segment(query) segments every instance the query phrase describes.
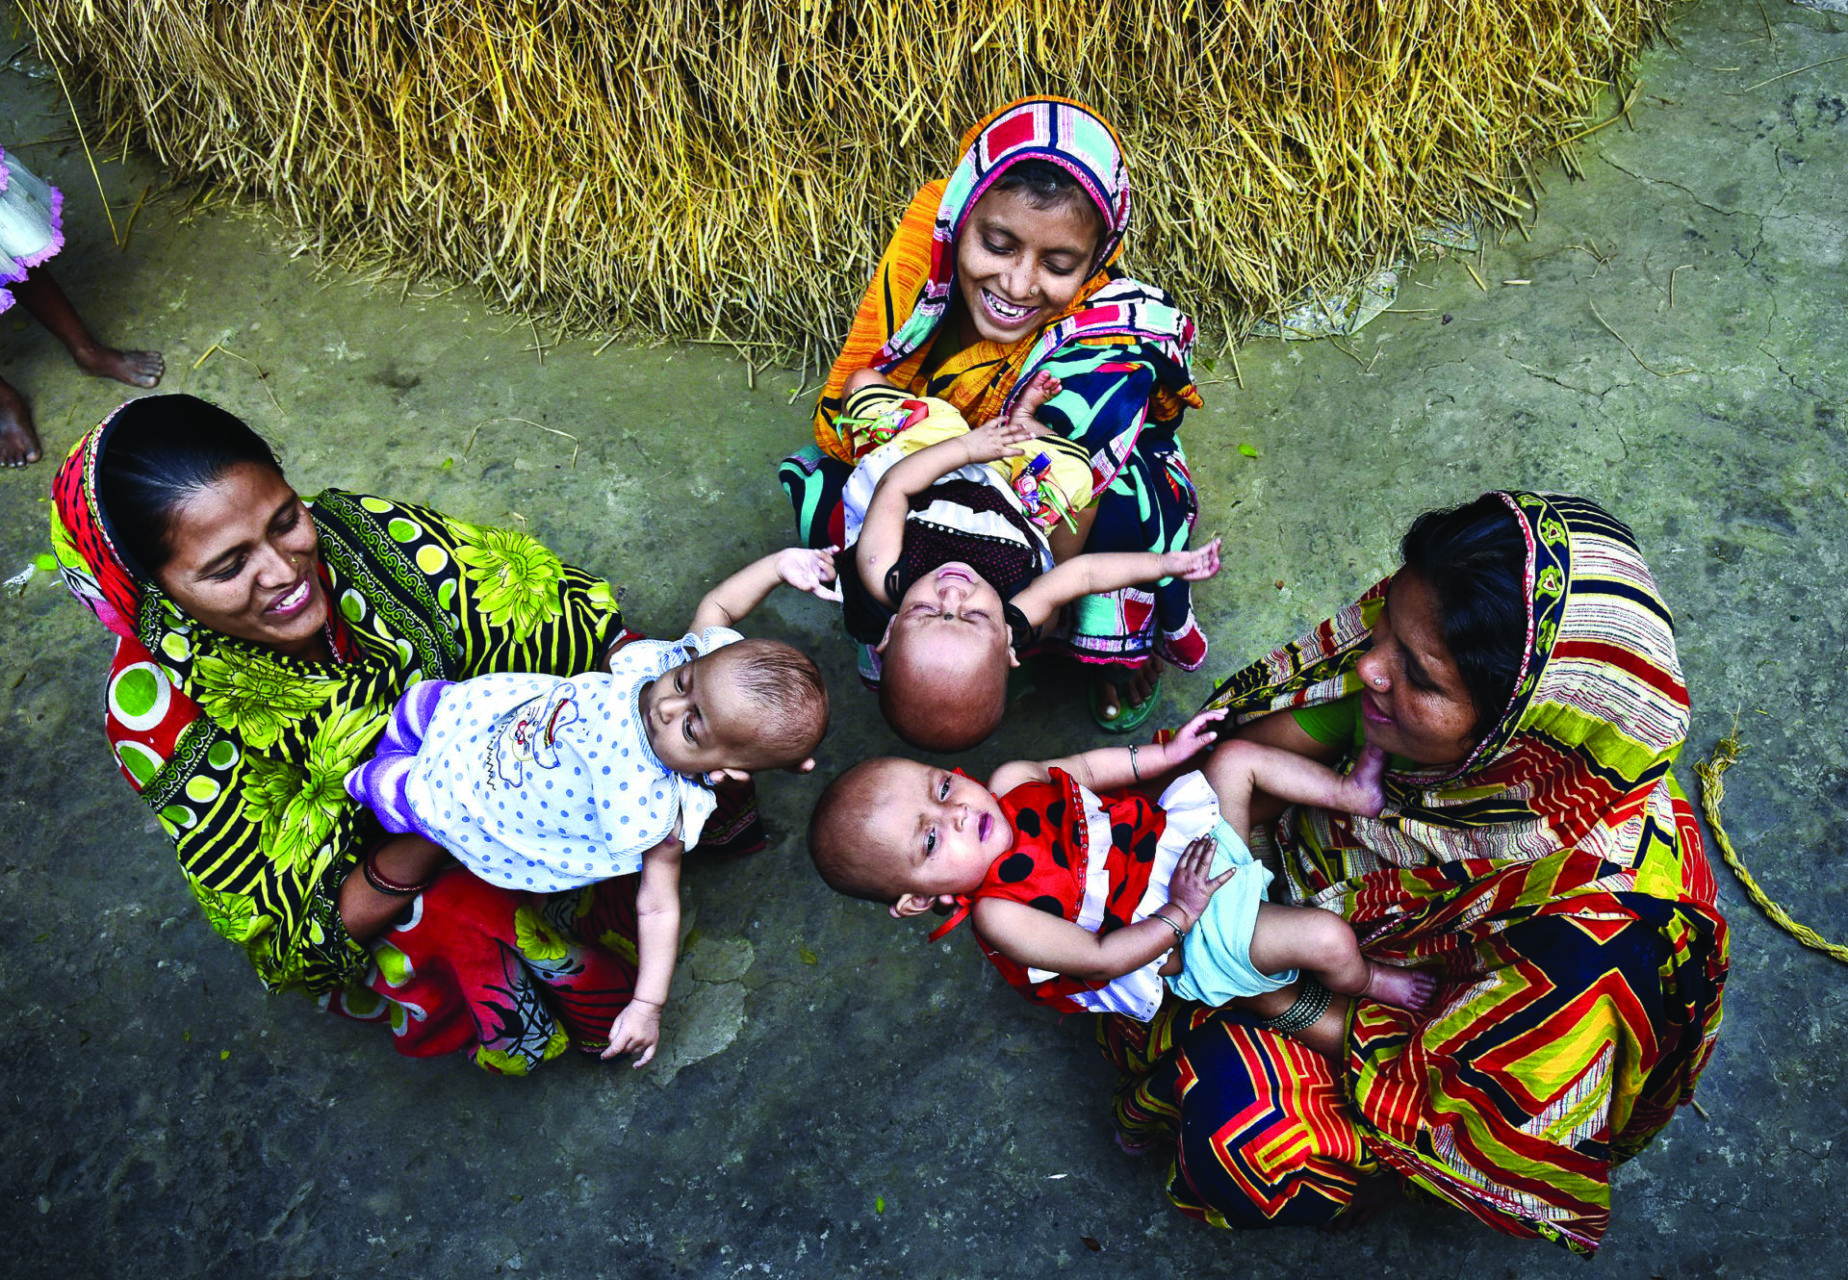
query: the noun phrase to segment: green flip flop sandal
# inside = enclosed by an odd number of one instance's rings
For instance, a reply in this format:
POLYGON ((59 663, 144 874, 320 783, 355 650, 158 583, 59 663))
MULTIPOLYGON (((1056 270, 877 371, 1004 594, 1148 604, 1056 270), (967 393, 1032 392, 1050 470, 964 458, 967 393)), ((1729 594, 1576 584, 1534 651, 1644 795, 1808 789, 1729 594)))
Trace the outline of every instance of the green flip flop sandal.
POLYGON ((1127 676, 1120 680, 1113 674, 1106 674, 1105 678, 1117 692, 1118 711, 1115 716, 1106 716, 1098 685, 1093 681, 1088 693, 1090 710, 1096 724, 1106 732, 1114 734, 1131 733, 1142 727, 1152 716, 1160 700, 1162 685, 1159 675, 1145 700, 1140 705, 1130 706, 1125 695, 1128 682, 1127 676))

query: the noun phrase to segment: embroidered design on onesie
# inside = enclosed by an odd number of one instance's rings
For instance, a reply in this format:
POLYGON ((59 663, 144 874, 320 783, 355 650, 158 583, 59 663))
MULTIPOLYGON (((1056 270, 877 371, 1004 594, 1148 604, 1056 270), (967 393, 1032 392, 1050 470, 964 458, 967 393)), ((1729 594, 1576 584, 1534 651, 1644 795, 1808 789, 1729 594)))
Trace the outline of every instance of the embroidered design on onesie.
POLYGON ((567 680, 521 705, 494 731, 487 748, 490 786, 501 785, 516 790, 524 786, 527 764, 531 764, 542 770, 555 770, 560 763, 556 744, 560 729, 579 721, 578 690, 567 680))

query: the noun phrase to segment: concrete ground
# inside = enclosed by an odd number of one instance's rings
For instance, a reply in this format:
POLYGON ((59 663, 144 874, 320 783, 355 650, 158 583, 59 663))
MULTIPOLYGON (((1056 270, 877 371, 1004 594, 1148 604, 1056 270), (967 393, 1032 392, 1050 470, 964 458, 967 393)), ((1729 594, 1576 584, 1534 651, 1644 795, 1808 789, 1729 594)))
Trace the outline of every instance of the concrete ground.
MULTIPOLYGON (((940 943, 826 891, 806 866, 800 825, 823 777, 889 743, 825 606, 799 597, 769 604, 760 629, 804 644, 822 660, 840 707, 821 775, 764 787, 777 838, 761 856, 693 873, 685 895, 696 924, 662 1061, 644 1072, 567 1060, 525 1081, 491 1079, 460 1060, 403 1061, 377 1030, 335 1022, 298 997, 270 998, 193 907, 164 840, 115 774, 97 731, 108 638, 40 574, 1 596, 0 1022, 18 1050, 0 1066, 0 1228, 7 1275, 1007 1276, 1076 1275, 1789 1277, 1843 1274, 1845 971, 1772 927, 1721 872, 1734 937, 1726 1027, 1693 1111, 1614 1178, 1615 1226, 1594 1262, 1502 1237, 1432 1204, 1399 1209, 1360 1235, 1222 1233, 1181 1218, 1162 1199, 1159 1168, 1116 1151, 1105 1107, 1112 1080, 1082 1019, 1061 1023, 1006 991, 966 937, 940 943)), ((1216 649, 1205 674, 1167 681, 1168 719, 1179 719, 1225 673, 1343 603, 1391 565, 1394 539, 1416 511, 1507 484, 1590 494, 1633 525, 1675 610, 1696 712, 1682 779, 1735 720, 1751 751, 1728 779, 1731 832, 1764 886, 1827 936, 1848 940, 1842 599, 1848 596, 1848 326, 1842 309, 1848 196, 1848 17, 1791 5, 1707 2, 1645 59, 1633 112, 1584 144, 1582 182, 1551 170, 1533 223, 1483 253, 1475 279, 1458 261, 1421 266, 1394 311, 1343 345, 1254 342, 1216 364, 1187 436, 1211 527, 1227 536, 1227 570, 1198 594, 1216 649)), ((790 535, 772 464, 808 434, 796 372, 748 369, 723 348, 595 346, 490 311, 469 291, 321 273, 277 221, 172 194, 149 200, 118 250, 56 84, 28 51, 0 70, 0 142, 64 188, 71 236, 56 275, 104 336, 165 350, 170 388, 218 399, 277 440, 298 486, 354 486, 528 529, 568 556, 628 584, 636 623, 669 632, 716 576, 790 535)), ((15 312, 0 320, 0 374, 31 398, 54 459, 119 399, 120 388, 82 379, 50 338, 15 312)), ((1046 683, 973 764, 1053 754, 1096 741, 1076 690, 1046 683)), ((44 548, 49 463, 0 477, 0 578, 26 568, 44 548)), ((118 225, 160 171, 133 156, 101 165, 118 225)))

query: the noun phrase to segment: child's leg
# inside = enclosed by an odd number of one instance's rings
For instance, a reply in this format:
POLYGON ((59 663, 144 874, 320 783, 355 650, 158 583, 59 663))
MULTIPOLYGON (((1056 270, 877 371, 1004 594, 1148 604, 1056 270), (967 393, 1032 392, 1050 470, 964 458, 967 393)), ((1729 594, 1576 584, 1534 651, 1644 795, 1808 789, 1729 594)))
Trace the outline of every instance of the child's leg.
POLYGON ((351 797, 371 810, 387 832, 426 834, 410 804, 406 790, 411 770, 438 703, 454 682, 433 679, 414 686, 403 695, 390 718, 372 757, 356 767, 345 776, 345 789, 351 797))
POLYGON ((370 810, 386 831, 396 834, 423 834, 407 796, 408 780, 416 757, 412 754, 387 750, 379 752, 353 769, 344 778, 344 788, 350 797, 370 810))
POLYGON ((1326 765, 1293 752, 1240 739, 1231 739, 1216 747, 1202 771, 1219 798, 1222 814, 1233 829, 1249 842, 1251 796, 1255 787, 1285 802, 1310 805, 1369 816, 1377 815, 1383 805, 1382 779, 1385 755, 1371 748, 1363 752, 1350 775, 1342 776, 1326 765))
POLYGON ((843 397, 850 397, 859 390, 868 386, 878 386, 891 387, 895 385, 890 379, 875 369, 869 367, 855 372, 849 376, 844 386, 843 397))
POLYGON ((431 678, 413 686, 402 696, 389 721, 377 750, 415 754, 427 733, 438 703, 455 682, 431 678))
POLYGON ((124 351, 103 345, 90 333, 71 303, 48 271, 42 266, 30 270, 25 279, 11 287, 12 295, 67 348, 80 369, 89 375, 110 378, 136 387, 151 388, 158 384, 164 371, 164 362, 159 353, 148 351, 124 351))
POLYGON ((1353 996, 1364 995, 1385 1004, 1416 1011, 1427 1005, 1437 986, 1434 978, 1421 971, 1374 963, 1362 956, 1352 929, 1343 919, 1325 910, 1261 903, 1250 946, 1252 964, 1262 972, 1274 974, 1295 968, 1313 973, 1330 991, 1353 996))
POLYGON ((1073 515, 1074 528, 1062 521, 1048 529, 1048 543, 1055 563, 1062 563, 1083 551, 1098 513, 1096 505, 1092 503, 1073 515))
POLYGON ((41 443, 35 429, 29 407, 14 388, 0 379, 0 466, 19 467, 38 461, 42 455, 41 443))

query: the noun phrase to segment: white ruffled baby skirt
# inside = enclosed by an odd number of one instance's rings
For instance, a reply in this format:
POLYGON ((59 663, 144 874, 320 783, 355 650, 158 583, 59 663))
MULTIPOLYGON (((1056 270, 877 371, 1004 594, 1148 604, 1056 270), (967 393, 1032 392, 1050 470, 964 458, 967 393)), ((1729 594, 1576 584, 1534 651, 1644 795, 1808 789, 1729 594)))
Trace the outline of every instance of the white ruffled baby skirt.
POLYGON ((56 188, 41 180, 0 147, 0 314, 11 308, 15 300, 9 287, 23 280, 28 271, 55 256, 64 245, 61 221, 63 195, 56 188))

